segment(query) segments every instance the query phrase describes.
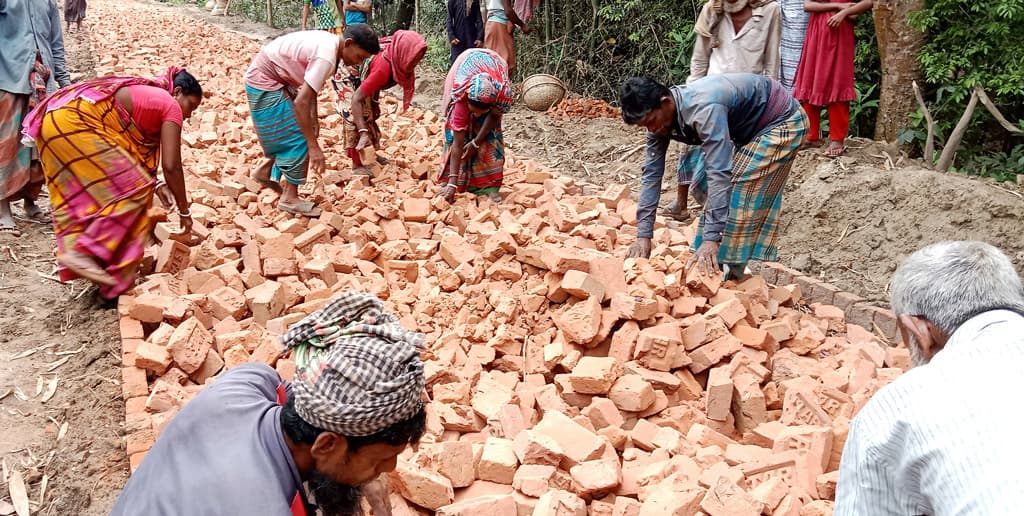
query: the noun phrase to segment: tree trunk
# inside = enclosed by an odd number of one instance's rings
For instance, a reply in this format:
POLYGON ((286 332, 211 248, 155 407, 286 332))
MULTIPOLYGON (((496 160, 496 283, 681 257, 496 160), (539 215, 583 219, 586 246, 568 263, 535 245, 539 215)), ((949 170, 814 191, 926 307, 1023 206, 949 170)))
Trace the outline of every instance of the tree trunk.
POLYGON ((923 76, 918 59, 920 50, 924 40, 924 34, 908 26, 908 13, 925 8, 925 0, 875 0, 873 15, 878 41, 882 75, 879 105, 875 131, 875 139, 890 142, 896 142, 899 131, 909 124, 909 115, 915 111, 915 98, 912 86, 913 81, 921 81, 923 76))
POLYGON ((400 0, 396 17, 396 25, 395 29, 403 29, 408 30, 411 26, 415 12, 415 0, 400 0))

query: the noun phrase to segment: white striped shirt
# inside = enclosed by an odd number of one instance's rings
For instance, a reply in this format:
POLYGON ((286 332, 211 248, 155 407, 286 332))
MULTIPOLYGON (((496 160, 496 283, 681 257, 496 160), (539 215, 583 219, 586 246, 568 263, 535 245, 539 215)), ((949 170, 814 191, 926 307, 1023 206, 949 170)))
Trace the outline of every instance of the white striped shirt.
POLYGON ((842 455, 834 515, 1024 515, 1024 318, 1010 311, 996 310, 977 315, 956 330, 945 346, 927 365, 914 368, 878 392, 854 419, 842 455))

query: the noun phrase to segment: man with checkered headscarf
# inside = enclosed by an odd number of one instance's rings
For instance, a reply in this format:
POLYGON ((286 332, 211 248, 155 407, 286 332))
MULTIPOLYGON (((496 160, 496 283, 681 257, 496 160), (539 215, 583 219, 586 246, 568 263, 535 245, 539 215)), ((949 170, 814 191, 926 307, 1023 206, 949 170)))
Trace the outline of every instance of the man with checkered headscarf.
MULTIPOLYGON (((382 302, 371 294, 356 292, 344 294, 290 328, 282 340, 285 352, 291 350, 296 364, 295 382, 284 382, 273 369, 263 364, 243 364, 225 373, 179 412, 162 434, 126 486, 111 515, 212 515, 235 514, 268 515, 342 515, 359 514, 360 488, 396 466, 397 456, 410 444, 418 442, 425 428, 423 367, 418 354, 425 337, 403 329, 395 316, 384 311, 382 302), (316 508, 309 502, 309 494, 316 500, 316 508)), ((376 513, 381 505, 370 499, 376 513)))

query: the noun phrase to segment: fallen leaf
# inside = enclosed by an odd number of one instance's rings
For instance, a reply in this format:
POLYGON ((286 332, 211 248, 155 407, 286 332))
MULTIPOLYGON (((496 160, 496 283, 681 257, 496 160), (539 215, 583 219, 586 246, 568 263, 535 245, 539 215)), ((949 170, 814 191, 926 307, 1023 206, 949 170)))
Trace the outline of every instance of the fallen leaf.
POLYGON ((44 503, 45 495, 48 484, 48 474, 44 474, 41 481, 39 500, 39 504, 41 507, 44 503))
POLYGON ((36 397, 40 396, 43 390, 44 382, 43 378, 41 376, 37 378, 37 381, 35 395, 36 397))
POLYGON ((12 389, 8 388, 2 392, 0 392, 0 400, 2 400, 12 393, 13 391, 12 389))
POLYGON ((20 472, 16 470, 12 471, 8 482, 10 495, 16 512, 18 516, 29 516, 29 500, 24 480, 20 472))
POLYGON ((68 422, 63 422, 65 423, 61 424, 58 432, 57 439, 58 441, 62 439, 65 435, 68 429, 68 422))
POLYGON ((54 353, 54 355, 60 356, 77 354, 78 353, 84 350, 85 345, 84 343, 81 347, 76 350, 70 351, 59 351, 54 353))
POLYGON ((57 388, 59 378, 56 377, 47 382, 45 389, 41 398, 41 402, 45 403, 51 399, 54 395, 57 388))
POLYGON ((21 390, 20 386, 16 386, 14 390, 14 394, 19 400, 24 401, 26 401, 30 398, 21 390))
POLYGON ((66 357, 46 365, 46 372, 51 372, 65 363, 70 360, 71 356, 64 356, 66 357))
POLYGON ((5 500, 0 500, 0 515, 4 516, 8 516, 15 513, 15 509, 13 505, 5 500))

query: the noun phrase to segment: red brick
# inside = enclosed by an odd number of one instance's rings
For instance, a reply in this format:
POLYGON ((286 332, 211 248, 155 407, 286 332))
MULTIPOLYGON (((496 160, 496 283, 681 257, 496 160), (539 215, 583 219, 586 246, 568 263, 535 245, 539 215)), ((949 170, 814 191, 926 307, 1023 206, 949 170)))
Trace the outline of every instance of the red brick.
POLYGON ((643 366, 657 371, 667 371, 688 365, 690 361, 684 350, 679 324, 674 323, 666 323, 645 329, 640 332, 635 349, 634 355, 643 366))
POLYGON ((735 483, 724 477, 719 477, 717 483, 709 488, 699 507, 711 516, 760 516, 762 512, 762 504, 756 500, 735 483))
POLYGON ((440 255, 450 267, 455 268, 462 264, 472 264, 480 255, 476 249, 457 233, 448 230, 441 238, 439 253, 440 255))
POLYGON ((162 295, 150 293, 145 293, 135 298, 129 313, 131 317, 145 323, 160 323, 163 319, 163 311, 166 306, 170 304, 171 298, 162 295))
POLYGON ((177 274, 189 266, 190 251, 187 246, 179 242, 172 240, 166 240, 161 245, 157 258, 155 271, 159 273, 177 274))
POLYGON ((574 392, 586 394, 606 394, 618 377, 622 375, 622 365, 613 357, 591 357, 587 356, 580 359, 569 375, 569 382, 574 392))
POLYGON ((726 421, 730 413, 731 409, 733 393, 733 381, 726 366, 716 367, 711 369, 708 377, 707 390, 706 413, 708 419, 720 421, 726 421))
POLYGON ((433 211, 429 199, 423 198, 407 198, 402 200, 402 214, 405 221, 412 222, 427 222, 429 215, 433 211))
POLYGON ((207 306, 215 319, 223 319, 231 317, 237 320, 242 318, 246 315, 247 311, 246 301, 244 295, 233 288, 225 286, 218 289, 210 293, 207 298, 207 306))
POLYGON ((204 363, 213 344, 213 337, 194 316, 180 324, 173 332, 168 347, 176 364, 185 372, 189 374, 195 373, 204 363))
POLYGON ((742 342, 730 334, 719 338, 692 351, 689 355, 692 361, 689 367, 695 373, 699 373, 710 368, 725 358, 739 351, 742 347, 742 342))
POLYGON ((330 243, 330 229, 327 225, 321 224, 315 224, 309 229, 297 236, 294 240, 295 249, 304 254, 308 255, 315 244, 322 243, 330 243))
POLYGON ((591 297, 597 298, 599 302, 604 300, 605 292, 605 287, 595 278, 589 274, 578 270, 569 270, 564 275, 561 282, 561 288, 573 296, 584 299, 591 297))
POLYGON ((592 341, 599 331, 602 319, 601 302, 598 298, 589 298, 578 302, 560 312, 555 313, 552 317, 555 324, 565 335, 570 342, 582 345, 587 344, 592 341))
POLYGON ((280 283, 272 281, 268 281, 248 290, 244 293, 249 307, 252 312, 253 318, 255 323, 264 327, 269 320, 280 316, 285 308, 285 293, 283 287, 280 283))
POLYGON ((744 319, 747 315, 747 311, 742 302, 738 298, 733 298, 716 305, 706 312, 705 317, 711 317, 716 316, 722 319, 728 328, 732 328, 736 323, 744 319))
POLYGON ((122 339, 141 339, 145 337, 144 330, 140 321, 124 316, 119 318, 119 329, 122 339))
POLYGON ((632 320, 643 321, 651 318, 657 313, 658 307, 656 300, 633 296, 623 293, 619 293, 614 296, 611 301, 611 309, 618 312, 622 318, 632 320))
POLYGON ((200 367, 190 377, 197 385, 204 385, 208 379, 216 375, 223 369, 224 363, 220 355, 214 349, 210 349, 207 354, 206 358, 200 367))
POLYGON ((140 396, 144 397, 149 395, 146 372, 143 368, 130 366, 122 367, 122 389, 123 399, 127 399, 140 396))
POLYGON ((570 270, 576 270, 584 272, 589 272, 589 260, 581 254, 578 249, 572 249, 563 247, 553 244, 547 244, 541 248, 540 260, 546 269, 556 273, 563 274, 570 270))
POLYGON ((716 294, 721 286, 723 279, 722 271, 715 271, 715 274, 708 276, 701 274, 699 266, 693 265, 687 272, 685 280, 686 286, 695 294, 701 296, 710 298, 716 294))
POLYGON ((535 427, 535 431, 553 438, 564 451, 566 464, 570 467, 584 461, 596 459, 603 454, 606 442, 601 438, 561 413, 549 411, 545 413, 543 418, 535 427))
POLYGON ((608 397, 620 410, 632 412, 640 412, 649 408, 655 402, 655 393, 652 385, 637 374, 627 374, 616 380, 609 390, 608 397))
POLYGON ((163 374, 168 368, 171 362, 171 356, 167 348, 144 341, 137 346, 135 353, 135 366, 139 368, 147 370, 159 375, 163 374))

